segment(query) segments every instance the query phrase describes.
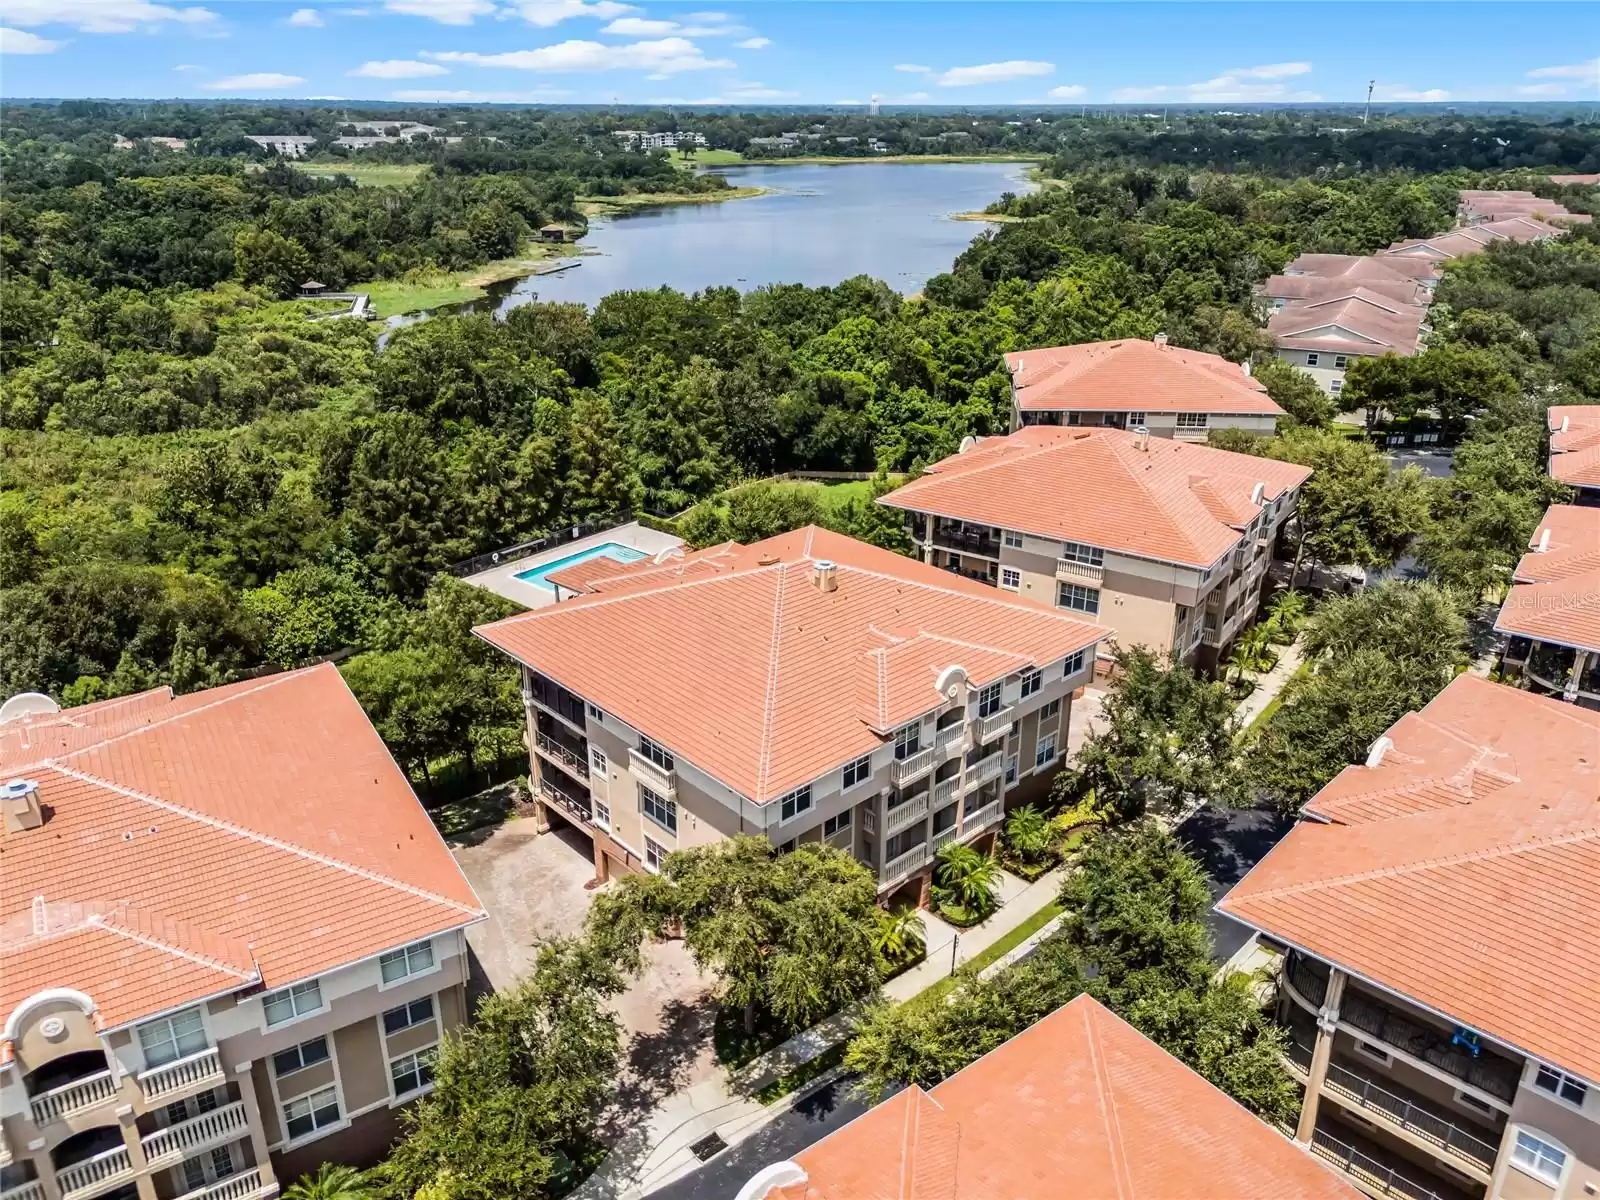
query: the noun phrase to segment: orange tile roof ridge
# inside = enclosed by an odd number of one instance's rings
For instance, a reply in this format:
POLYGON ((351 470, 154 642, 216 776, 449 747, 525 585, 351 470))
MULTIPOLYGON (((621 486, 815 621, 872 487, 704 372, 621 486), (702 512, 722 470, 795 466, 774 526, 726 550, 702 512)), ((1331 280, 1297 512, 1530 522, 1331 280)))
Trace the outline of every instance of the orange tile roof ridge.
POLYGON ((1118 1200, 1122 1200, 1129 1195, 1132 1173, 1128 1160, 1126 1144, 1118 1117, 1116 1091, 1106 1059, 1106 1052, 1095 1024, 1093 1009, 1088 1005, 1077 1005, 1097 1087, 1097 1100, 1109 1151, 1112 1180, 1118 1200))
MULTIPOLYGON (((788 563, 779 563, 771 610, 771 631, 767 677, 761 726, 760 758, 757 776, 759 795, 765 796, 771 769, 772 739, 782 645, 782 613, 788 575, 788 563)), ((808 532, 806 543, 808 554, 811 540, 808 532)))

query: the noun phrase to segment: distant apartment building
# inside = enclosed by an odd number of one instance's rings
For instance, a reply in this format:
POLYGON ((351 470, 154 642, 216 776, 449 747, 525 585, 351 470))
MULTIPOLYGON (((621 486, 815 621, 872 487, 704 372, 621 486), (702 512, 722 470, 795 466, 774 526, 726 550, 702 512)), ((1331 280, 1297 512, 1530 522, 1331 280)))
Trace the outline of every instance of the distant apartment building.
POLYGON ((1551 406, 1547 415, 1550 443, 1549 473, 1551 477, 1577 490, 1577 501, 1581 504, 1600 504, 1600 405, 1551 406))
POLYGON ((1572 212, 1559 202, 1539 197, 1528 191, 1516 190, 1464 190, 1459 193, 1459 213, 1462 224, 1468 226, 1526 216, 1550 224, 1566 225, 1592 222, 1592 216, 1572 212))
POLYGON ((1040 1200, 1047 1197, 1114 1198, 1251 1197, 1260 1200, 1359 1200, 1361 1193, 1095 1000, 1083 994, 930 1089, 913 1084, 788 1160, 763 1167, 737 1194, 741 1200, 1040 1200))
POLYGON ((289 158, 300 158, 311 151, 317 140, 315 135, 307 135, 278 134, 276 135, 246 135, 247 139, 270 152, 289 158))
POLYGON ((1285 950, 1276 1012, 1288 1032, 1292 1067, 1305 1088, 1295 1139, 1342 1169, 1370 1195, 1469 1200, 1540 1200, 1600 1193, 1600 925, 1600 825, 1600 713, 1463 674, 1422 710, 1406 715, 1374 742, 1364 764, 1348 767, 1307 804, 1301 821, 1217 906, 1285 950))
POLYGON ((1210 663, 1256 615, 1277 537, 1311 471, 1300 465, 1114 429, 1079 429, 1034 425, 1005 437, 983 439, 930 467, 926 474, 880 500, 907 513, 918 551, 930 564, 1106 624, 1123 646, 1143 645, 1176 661, 1210 663))
POLYGON ((660 562, 650 559, 566 578, 571 598, 478 629, 478 634, 522 665, 533 783, 546 820, 568 825, 590 838, 599 879, 618 868, 655 870, 669 853, 743 833, 765 837, 781 849, 818 841, 835 846, 877 872, 881 893, 916 889, 924 900, 933 854, 945 841, 992 841, 1008 802, 1046 788, 1066 748, 1073 692, 1091 679, 1096 647, 1109 631, 1071 615, 1018 599, 826 530, 809 527, 747 546, 731 543, 660 562))
POLYGON ((707 144, 707 138, 699 133, 685 131, 651 132, 636 130, 613 130, 613 136, 622 142, 640 150, 647 150, 661 148, 670 150, 683 146, 704 148, 707 144))
POLYGON ((44 696, 25 694, 0 706, 0 921, 0 1135, 0 1193, 8 1200, 265 1200, 324 1161, 371 1162, 395 1136, 398 1107, 431 1090, 433 1048, 466 1017, 464 928, 484 916, 477 899, 377 734, 333 666, 321 666, 174 698, 167 688, 62 711, 44 696))
POLYGON ((1345 294, 1290 302, 1273 312, 1266 325, 1277 346, 1277 357, 1308 372, 1326 394, 1336 397, 1343 391, 1347 369, 1356 360, 1392 354, 1409 357, 1417 352, 1427 318, 1427 308, 1400 302, 1358 287, 1345 294))
POLYGON ((1513 581, 1494 626, 1507 640, 1502 653, 1502 670, 1520 675, 1534 689, 1594 708, 1600 708, 1600 508, 1559 504, 1550 506, 1513 574, 1513 581))
POLYGON ((1127 339, 1018 351, 1004 357, 1012 382, 1012 430, 1031 425, 1141 427, 1158 437, 1204 441, 1210 428, 1237 428, 1270 435, 1283 412, 1247 367, 1213 354, 1173 347, 1162 333, 1151 340, 1127 339))

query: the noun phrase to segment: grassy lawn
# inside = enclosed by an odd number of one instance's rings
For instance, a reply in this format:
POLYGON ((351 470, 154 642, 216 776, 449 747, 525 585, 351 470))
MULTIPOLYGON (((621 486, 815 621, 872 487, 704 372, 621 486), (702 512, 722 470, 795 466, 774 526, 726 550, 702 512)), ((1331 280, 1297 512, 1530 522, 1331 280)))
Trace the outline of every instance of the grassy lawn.
POLYGON ((795 486, 814 486, 820 490, 820 499, 825 509, 832 513, 841 510, 853 500, 858 500, 864 503, 871 499, 871 481, 864 480, 827 483, 823 482, 811 483, 797 482, 795 486))
POLYGON ((297 169, 314 176, 330 178, 340 175, 349 175, 359 186, 368 187, 408 185, 428 169, 425 164, 399 164, 334 161, 325 160, 318 162, 295 161, 292 165, 297 169))
POLYGON ((745 161, 740 152, 724 149, 701 149, 691 156, 686 156, 682 151, 674 149, 668 152, 674 166, 721 166, 741 163, 745 161))
POLYGON ((849 1042, 841 1042, 808 1061, 801 1064, 756 1092, 755 1097, 763 1106, 770 1106, 840 1064, 843 1060, 849 1042))
POLYGON ((1238 740, 1242 743, 1247 741, 1262 729, 1282 705, 1286 694, 1295 683, 1309 673, 1313 664, 1308 661, 1302 663, 1284 684, 1277 694, 1249 724, 1240 732, 1238 740))
MULTIPOLYGON (((963 970, 969 968, 974 972, 981 971, 1004 956, 1064 911, 1058 901, 1053 900, 963 966, 963 970)), ((947 976, 907 1001, 907 1005, 929 1005, 939 1003, 957 984, 960 976, 947 976)))
POLYGON ((421 311, 481 298, 488 284, 529 274, 543 261, 555 256, 556 246, 530 242, 524 244, 522 256, 499 260, 461 272, 439 272, 423 278, 375 281, 354 286, 370 294, 373 311, 379 319, 402 313, 421 311))

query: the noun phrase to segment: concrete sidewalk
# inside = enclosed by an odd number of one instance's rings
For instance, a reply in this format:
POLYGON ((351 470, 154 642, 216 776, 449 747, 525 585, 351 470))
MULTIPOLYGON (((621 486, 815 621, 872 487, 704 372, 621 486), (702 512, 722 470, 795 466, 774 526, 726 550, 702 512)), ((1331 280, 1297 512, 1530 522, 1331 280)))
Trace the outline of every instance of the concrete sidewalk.
POLYGON ((1247 727, 1264 711, 1281 692, 1299 668, 1304 658, 1298 640, 1290 645, 1274 647, 1279 659, 1272 669, 1264 675, 1256 676, 1257 687, 1240 702, 1236 709, 1236 715, 1242 728, 1247 727))

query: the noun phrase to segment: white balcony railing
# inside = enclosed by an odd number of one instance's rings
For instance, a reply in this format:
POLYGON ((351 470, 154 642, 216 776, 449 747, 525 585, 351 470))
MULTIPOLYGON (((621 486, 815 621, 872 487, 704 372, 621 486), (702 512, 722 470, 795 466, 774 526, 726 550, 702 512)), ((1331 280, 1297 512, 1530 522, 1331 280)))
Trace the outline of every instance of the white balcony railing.
POLYGON ((30 1102, 35 1124, 42 1126, 67 1114, 112 1101, 118 1095, 118 1087, 111 1071, 107 1069, 32 1097, 30 1102))
POLYGON ((957 723, 935 731, 936 758, 945 759, 958 750, 964 748, 966 736, 965 724, 957 723))
POLYGON ((887 811, 885 819, 886 832, 892 835, 924 818, 929 810, 929 795, 926 791, 887 811))
POLYGON ((31 1180, 14 1187, 0 1191, 0 1200, 43 1200, 43 1184, 38 1180, 31 1180))
POLYGON ((935 764, 935 749, 931 745, 902 758, 894 760, 891 767, 891 779, 896 786, 901 786, 926 774, 935 764))
POLYGON ((961 830, 963 837, 982 830, 1000 818, 1002 810, 1002 803, 997 800, 983 808, 969 814, 964 818, 961 830))
POLYGON ((223 1078, 218 1048, 211 1047, 199 1052, 142 1072, 137 1077, 141 1089, 147 1101, 156 1102, 188 1095, 205 1088, 217 1086, 223 1078))
POLYGON ((998 777, 1004 771, 1005 753, 1003 749, 967 766, 965 778, 965 789, 969 790, 998 777))
POLYGON ((178 1162, 207 1149, 245 1136, 248 1125, 243 1103, 236 1102, 158 1130, 140 1140, 146 1156, 152 1167, 178 1162))
POLYGON ((931 860, 932 853, 928 843, 918 845, 887 862, 880 874, 879 883, 880 888, 899 882, 917 871, 931 860))
POLYGON ((535 740, 536 747, 540 753, 580 778, 587 779, 589 775, 589 765, 584 757, 566 745, 542 732, 537 732, 535 740))
POLYGON ((182 1194, 177 1200, 253 1200, 262 1191, 262 1186, 259 1167, 229 1176, 205 1187, 182 1194))
POLYGON ((983 718, 978 723, 977 744, 986 744, 1008 732, 1014 718, 1014 706, 1008 705, 983 718))
POLYGON ((1058 559, 1056 563, 1056 574, 1058 578, 1074 581, 1087 581, 1097 585, 1102 582, 1104 571, 1103 565, 1089 565, 1066 559, 1058 559))
POLYGON ((932 807, 936 810, 943 807, 954 799, 957 794, 960 782, 959 776, 952 776, 947 779, 936 781, 932 788, 932 807))
POLYGON ((56 1171, 56 1179, 63 1200, 85 1200, 121 1186, 135 1175, 126 1145, 116 1147, 56 1171))
POLYGON ((676 772, 667 770, 636 749, 629 748, 629 769, 639 781, 666 798, 672 796, 676 790, 676 772))
MULTIPOLYGON (((11 1165, 12 1161, 12 1156, 9 1144, 2 1134, 0 1137, 0 1168, 11 1165)), ((0 1200, 4 1200, 4 1194, 0 1192, 0 1200)))
POLYGON ((958 830, 955 824, 933 834, 932 843, 933 852, 937 852, 939 848, 956 837, 958 830))

